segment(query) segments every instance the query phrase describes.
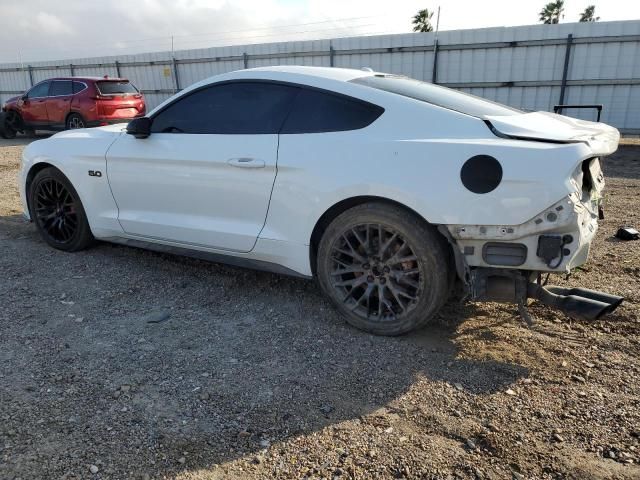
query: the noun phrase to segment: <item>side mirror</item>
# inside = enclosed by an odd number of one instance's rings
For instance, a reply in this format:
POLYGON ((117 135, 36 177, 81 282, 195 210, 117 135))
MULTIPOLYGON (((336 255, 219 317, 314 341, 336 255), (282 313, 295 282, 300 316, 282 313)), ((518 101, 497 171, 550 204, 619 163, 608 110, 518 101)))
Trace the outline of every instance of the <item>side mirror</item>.
POLYGON ((26 93, 22 95, 21 98, 22 101, 27 101, 28 99, 28 93, 27 95, 26 93))
POLYGON ((143 139, 148 137, 151 132, 151 128, 152 120, 147 117, 141 117, 131 121, 127 126, 126 133, 132 135, 138 139, 143 139))

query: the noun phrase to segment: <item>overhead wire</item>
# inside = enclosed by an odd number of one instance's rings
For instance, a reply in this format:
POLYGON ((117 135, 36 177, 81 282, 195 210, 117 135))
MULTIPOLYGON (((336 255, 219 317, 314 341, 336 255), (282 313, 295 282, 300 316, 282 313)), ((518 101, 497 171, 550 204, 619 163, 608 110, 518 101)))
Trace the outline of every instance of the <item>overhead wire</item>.
MULTIPOLYGON (((330 19, 319 21, 231 30, 170 35, 137 39, 120 40, 88 45, 77 45, 71 48, 46 48, 20 49, 19 55, 23 61, 36 61, 37 56, 43 57, 53 53, 61 54, 65 57, 82 56, 91 51, 91 56, 106 56, 122 54, 124 50, 131 50, 126 54, 136 54, 154 51, 162 51, 169 50, 170 41, 173 40, 175 50, 220 47, 268 39, 276 39, 281 38, 285 41, 323 39, 335 37, 336 34, 352 37, 382 34, 387 33, 384 29, 376 28, 382 26, 375 22, 363 23, 362 21, 384 17, 380 15, 369 15, 371 16, 353 17, 338 19, 330 19), (335 25, 321 28, 300 28, 326 24, 330 23, 335 25), (286 29, 299 28, 292 31, 286 29), (249 34, 256 31, 255 35, 249 34)), ((15 57, 16 49, 0 49, 0 52, 12 52, 15 57)), ((9 57, 0 61, 11 62, 9 57)))

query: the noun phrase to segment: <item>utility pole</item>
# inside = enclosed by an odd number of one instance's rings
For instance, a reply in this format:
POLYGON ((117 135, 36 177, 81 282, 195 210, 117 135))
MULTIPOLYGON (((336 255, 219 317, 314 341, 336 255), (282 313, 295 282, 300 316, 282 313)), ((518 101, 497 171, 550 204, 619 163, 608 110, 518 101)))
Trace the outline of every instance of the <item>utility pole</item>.
MULTIPOLYGON (((18 62, 20 65, 20 69, 25 72, 25 80, 28 85, 29 83, 29 76, 25 68, 24 67, 24 62, 23 64, 22 56, 20 50, 18 50, 17 53, 17 58, 18 62)), ((29 88, 25 89, 28 90, 28 89, 29 88)))
POLYGON ((436 28, 434 36, 434 47, 433 52, 434 56, 433 58, 432 79, 432 83, 437 84, 437 75, 438 53, 438 38, 437 40, 439 28, 440 12, 440 6, 438 6, 436 24, 436 28))
POLYGON ((171 35, 171 58, 173 73, 174 81, 173 79, 174 90, 174 94, 178 92, 180 89, 177 64, 174 52, 174 37, 175 36, 171 35))

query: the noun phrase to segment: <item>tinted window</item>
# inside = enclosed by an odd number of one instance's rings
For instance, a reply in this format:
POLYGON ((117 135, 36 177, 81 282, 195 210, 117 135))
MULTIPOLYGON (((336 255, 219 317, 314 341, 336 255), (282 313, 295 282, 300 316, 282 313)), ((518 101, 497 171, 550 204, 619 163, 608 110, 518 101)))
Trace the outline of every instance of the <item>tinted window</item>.
POLYGON ((294 106, 281 131, 284 134, 315 133, 337 131, 345 131, 363 128, 370 124, 384 112, 383 108, 359 100, 311 89, 302 89, 294 102, 294 106))
POLYGON ((49 96, 63 96, 72 94, 72 82, 67 80, 60 81, 55 81, 51 82, 51 86, 49 92, 49 96))
POLYGON ((269 83, 236 82, 208 87, 190 94, 174 102, 153 117, 152 132, 165 132, 207 134, 272 134, 278 132, 290 108, 291 102, 299 88, 269 83))
POLYGON ((352 82, 383 90, 429 103, 452 110, 478 117, 492 115, 501 116, 522 114, 522 111, 472 95, 448 88, 404 77, 391 75, 375 75, 352 80, 352 82))
POLYGON ((78 93, 87 88, 85 84, 81 82, 75 81, 73 81, 73 94, 78 93))
POLYGON ((127 81, 99 81, 95 83, 100 93, 104 95, 123 94, 133 94, 138 93, 137 89, 134 85, 127 81))
POLYGON ((48 93, 50 82, 47 81, 39 84, 33 87, 28 93, 28 98, 33 98, 44 97, 48 96, 48 93))

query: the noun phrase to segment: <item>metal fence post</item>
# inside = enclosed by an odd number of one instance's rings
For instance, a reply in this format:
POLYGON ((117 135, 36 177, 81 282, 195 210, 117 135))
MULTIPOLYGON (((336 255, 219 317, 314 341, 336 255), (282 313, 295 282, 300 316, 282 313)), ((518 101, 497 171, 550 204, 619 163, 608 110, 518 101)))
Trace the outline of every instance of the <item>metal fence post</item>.
POLYGON ((334 64, 335 50, 331 44, 329 50, 330 67, 334 67, 334 64))
POLYGON ((438 53, 438 42, 436 39, 434 42, 434 51, 433 49, 434 55, 432 73, 432 83, 435 84, 437 83, 437 75, 438 53))
POLYGON ((33 66, 29 65, 27 66, 29 79, 30 83, 30 87, 32 87, 34 83, 33 80, 33 76, 32 67, 33 66))
POLYGON ((120 69, 120 65, 118 61, 119 60, 115 60, 115 64, 116 74, 119 79, 121 76, 120 69))
POLYGON ((180 84, 179 80, 177 62, 174 56, 172 59, 172 63, 174 74, 175 82, 174 80, 175 86, 175 90, 176 92, 180 90, 180 84))
POLYGON ((243 59, 244 69, 247 69, 248 67, 248 55, 245 51, 243 54, 243 59))
POLYGON ((561 87, 560 94, 559 104, 562 105, 564 104, 565 93, 566 89, 568 73, 569 64, 573 38, 572 34, 568 34, 567 39, 563 70, 561 87))
POLYGON ((74 77, 74 68, 73 64, 69 64, 70 76, 74 77))

